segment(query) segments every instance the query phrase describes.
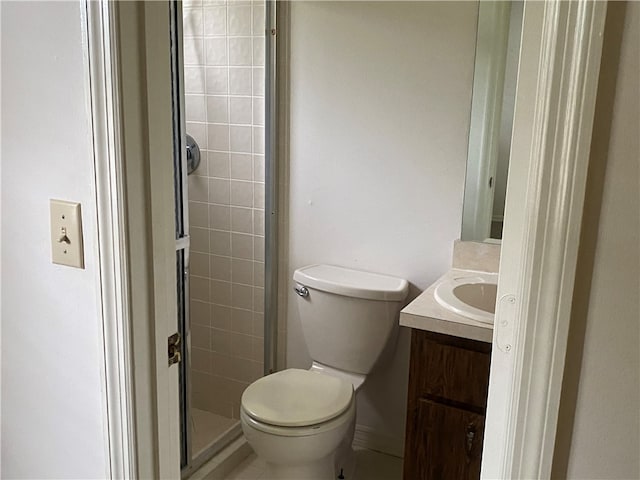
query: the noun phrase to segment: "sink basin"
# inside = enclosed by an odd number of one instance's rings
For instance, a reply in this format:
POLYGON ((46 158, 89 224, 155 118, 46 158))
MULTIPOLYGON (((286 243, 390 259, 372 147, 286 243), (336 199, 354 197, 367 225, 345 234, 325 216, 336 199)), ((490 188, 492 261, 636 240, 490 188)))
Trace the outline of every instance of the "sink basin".
POLYGON ((467 275, 460 275, 442 282, 435 288, 434 295, 437 302, 444 307, 462 316, 485 323, 493 323, 494 319, 497 289, 497 274, 475 272, 467 275))

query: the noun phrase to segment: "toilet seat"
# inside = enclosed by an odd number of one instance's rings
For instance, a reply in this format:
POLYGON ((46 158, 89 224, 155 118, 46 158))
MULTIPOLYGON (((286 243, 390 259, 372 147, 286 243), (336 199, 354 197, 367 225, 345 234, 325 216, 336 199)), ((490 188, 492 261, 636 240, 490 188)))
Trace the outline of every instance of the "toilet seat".
POLYGON ((321 374, 317 372, 297 369, 287 369, 259 379, 249 386, 242 395, 242 412, 256 423, 268 425, 279 428, 295 428, 314 427, 337 418, 347 411, 352 404, 354 396, 353 385, 343 379, 321 374))
POLYGON ((336 417, 322 423, 313 425, 298 427, 292 427, 278 426, 260 422, 251 417, 243 407, 240 411, 240 419, 244 429, 247 427, 269 435, 281 437, 304 437, 317 436, 341 428, 346 424, 352 423, 355 419, 356 402, 354 396, 348 409, 336 417))

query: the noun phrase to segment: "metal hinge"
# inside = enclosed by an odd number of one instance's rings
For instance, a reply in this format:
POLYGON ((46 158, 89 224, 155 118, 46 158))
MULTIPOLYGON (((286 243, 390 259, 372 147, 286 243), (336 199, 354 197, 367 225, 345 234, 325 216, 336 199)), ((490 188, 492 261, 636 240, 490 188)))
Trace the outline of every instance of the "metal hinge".
POLYGON ((181 362, 181 337, 179 333, 175 333, 168 338, 168 366, 181 362))

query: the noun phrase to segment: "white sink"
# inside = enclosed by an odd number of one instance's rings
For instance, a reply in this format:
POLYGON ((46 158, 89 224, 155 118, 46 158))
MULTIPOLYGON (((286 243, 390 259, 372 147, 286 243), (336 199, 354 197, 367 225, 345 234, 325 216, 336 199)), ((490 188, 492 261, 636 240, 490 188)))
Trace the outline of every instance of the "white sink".
POLYGON ((485 323, 493 323, 495 310, 498 274, 475 272, 469 272, 469 274, 459 275, 439 283, 434 292, 434 296, 437 302, 444 307, 462 316, 485 323))

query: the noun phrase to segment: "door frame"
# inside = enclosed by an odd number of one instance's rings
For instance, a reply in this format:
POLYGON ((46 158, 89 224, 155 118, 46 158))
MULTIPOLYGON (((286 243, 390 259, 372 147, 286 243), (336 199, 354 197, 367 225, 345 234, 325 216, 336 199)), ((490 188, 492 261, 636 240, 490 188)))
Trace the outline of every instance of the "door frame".
POLYGON ((90 69, 91 111, 93 134, 97 207, 105 367, 105 394, 111 478, 180 478, 178 386, 178 366, 168 366, 167 337, 176 331, 177 314, 173 164, 173 136, 171 108, 171 70, 168 2, 119 2, 82 0, 87 30, 87 52, 90 69))
MULTIPOLYGON (((525 7, 506 210, 488 405, 482 478, 550 478, 574 280, 606 6, 605 2, 525 2, 525 7)), ((111 477, 179 478, 178 412, 170 408, 177 399, 177 369, 166 368, 166 340, 171 313, 175 313, 175 266, 172 261, 175 255, 173 208, 171 137, 170 74, 162 75, 169 67, 169 2, 93 2, 85 0, 87 15, 98 208, 106 371, 105 378, 111 477)), ((286 196, 285 188, 280 189, 278 203, 286 196)), ((277 33, 286 37, 286 24, 277 33)))
POLYGON ((606 10, 606 2, 590 1, 580 2, 525 2, 522 37, 508 182, 493 344, 482 473, 482 478, 550 478, 552 465, 580 234, 606 10))

